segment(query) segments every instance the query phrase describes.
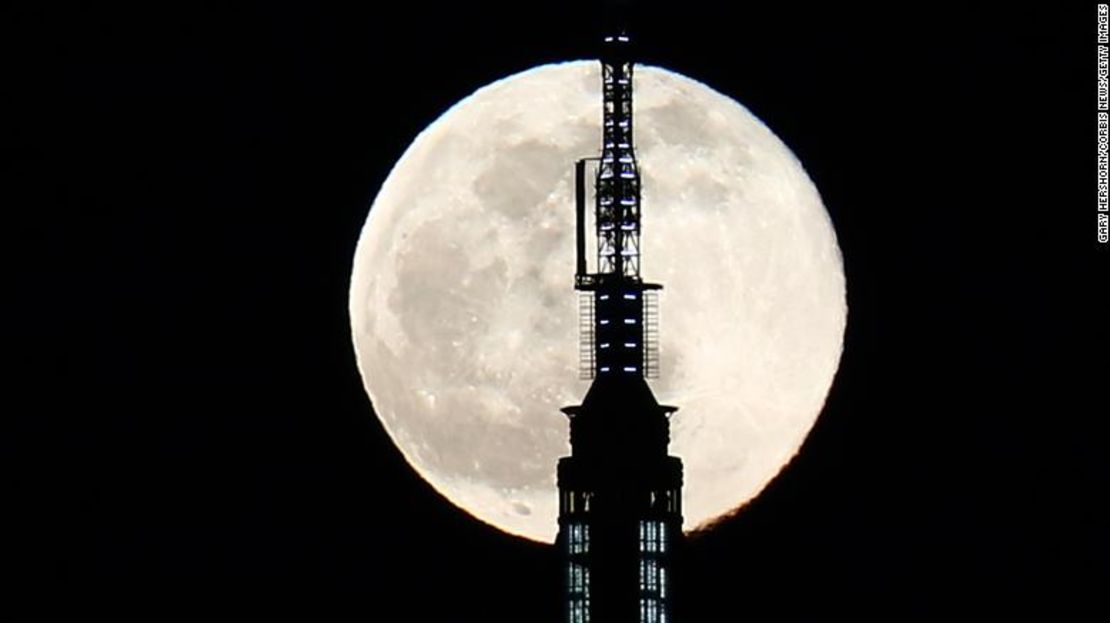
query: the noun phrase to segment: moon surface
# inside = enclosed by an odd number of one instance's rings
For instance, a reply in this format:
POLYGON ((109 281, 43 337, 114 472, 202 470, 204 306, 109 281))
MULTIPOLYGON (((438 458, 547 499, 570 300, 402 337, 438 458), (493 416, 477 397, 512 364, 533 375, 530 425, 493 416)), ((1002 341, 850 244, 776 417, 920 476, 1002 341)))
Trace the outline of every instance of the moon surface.
MULTIPOLYGON (((552 543, 557 531, 556 462, 569 453, 568 424, 559 407, 580 403, 590 382, 578 379, 577 293, 573 290, 574 254, 573 164, 600 151, 601 98, 598 62, 580 61, 537 67, 483 87, 448 110, 417 137, 393 168, 371 207, 354 258, 349 308, 356 359, 375 413, 408 462, 441 494, 479 519, 512 534, 552 543)), ((789 149, 745 107, 701 83, 659 67, 637 66, 634 78, 634 137, 642 179, 642 276, 661 285, 660 377, 650 382, 660 402, 680 407, 671 419, 671 453, 684 460, 684 528, 690 531, 734 510, 757 495, 796 454, 822 408, 840 360, 847 311, 842 261, 833 226, 815 187, 789 149)))

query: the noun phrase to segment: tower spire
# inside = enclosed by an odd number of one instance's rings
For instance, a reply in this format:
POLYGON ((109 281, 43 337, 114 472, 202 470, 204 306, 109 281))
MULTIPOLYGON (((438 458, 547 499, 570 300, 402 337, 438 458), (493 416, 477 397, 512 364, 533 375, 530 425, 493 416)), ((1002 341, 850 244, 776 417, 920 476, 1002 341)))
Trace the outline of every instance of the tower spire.
POLYGON ((671 587, 674 554, 681 541, 682 461, 667 454, 670 415, 676 408, 658 404, 645 379, 654 376, 657 367, 655 315, 659 285, 644 283, 640 275, 640 180, 633 141, 633 67, 631 41, 624 32, 605 37, 601 58, 603 95, 602 154, 576 162, 576 288, 580 293, 583 377, 594 379, 581 405, 561 409, 570 417, 571 456, 560 459, 558 469, 560 508, 558 545, 564 555, 566 623, 672 623, 673 591, 671 587), (597 161, 594 177, 594 230, 597 252, 597 270, 589 273, 586 255, 586 164, 597 161))
POLYGON ((576 168, 577 257, 575 288, 587 294, 579 306, 584 316, 579 322, 582 329, 582 378, 593 378, 598 375, 629 374, 653 378, 657 371, 657 292, 661 286, 641 282, 641 182, 635 155, 633 119, 633 76, 632 43, 627 34, 605 36, 601 58, 601 70, 603 93, 602 148, 600 157, 579 159, 576 168), (597 162, 594 184, 594 224, 597 252, 597 272, 587 273, 585 234, 586 164, 589 160, 597 162))

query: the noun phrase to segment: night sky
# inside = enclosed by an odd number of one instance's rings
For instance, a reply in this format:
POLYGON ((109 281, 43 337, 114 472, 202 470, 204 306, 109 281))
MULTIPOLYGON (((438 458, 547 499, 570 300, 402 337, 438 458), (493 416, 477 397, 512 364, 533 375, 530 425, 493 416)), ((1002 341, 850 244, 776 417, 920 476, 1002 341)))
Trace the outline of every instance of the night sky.
MULTIPOLYGON (((412 472, 374 417, 355 367, 346 308, 351 260, 371 199, 411 139, 455 102, 495 79, 547 62, 594 57, 603 24, 593 3, 433 4, 327 9, 316 3, 267 2, 235 9, 198 3, 140 9, 29 3, 4 10, 4 73, 6 185, 3 209, 5 348, 9 361, 0 448, 3 457, 5 593, 38 606, 140 612, 152 619, 185 609, 277 615, 295 606, 344 610, 361 620, 557 621, 560 577, 552 549, 506 536, 458 511, 412 472)), ((761 9, 674 2, 637 4, 633 30, 644 62, 681 72, 739 100, 769 125, 800 159, 825 199, 844 255, 849 307, 845 352, 825 410, 796 461, 741 515, 691 542, 681 584, 689 620, 952 620, 969 610, 989 620, 1047 606, 1061 622, 1105 592, 1107 516, 1098 509, 1106 487, 1108 248, 1095 243, 1095 5, 1022 7, 862 9, 847 7, 761 9)))

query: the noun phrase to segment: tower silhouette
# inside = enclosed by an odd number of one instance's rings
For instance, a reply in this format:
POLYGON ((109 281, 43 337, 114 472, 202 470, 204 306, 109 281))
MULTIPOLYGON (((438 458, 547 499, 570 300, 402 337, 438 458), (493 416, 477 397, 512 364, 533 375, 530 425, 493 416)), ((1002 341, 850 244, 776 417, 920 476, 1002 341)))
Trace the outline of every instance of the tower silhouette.
POLYGON ((603 87, 603 130, 601 156, 576 162, 576 288, 579 292, 581 375, 594 380, 580 405, 562 408, 570 419, 571 456, 558 460, 560 508, 558 544, 564 565, 565 619, 568 623, 671 623, 674 600, 672 582, 675 554, 682 541, 681 489, 683 468, 680 459, 668 455, 669 417, 677 408, 658 404, 645 379, 655 377, 658 368, 657 295, 661 286, 643 282, 640 276, 640 179, 633 146, 632 51, 630 39, 624 34, 605 38, 601 60, 603 87), (594 178, 594 223, 597 253, 597 272, 587 272, 586 243, 587 163, 597 163, 594 178))

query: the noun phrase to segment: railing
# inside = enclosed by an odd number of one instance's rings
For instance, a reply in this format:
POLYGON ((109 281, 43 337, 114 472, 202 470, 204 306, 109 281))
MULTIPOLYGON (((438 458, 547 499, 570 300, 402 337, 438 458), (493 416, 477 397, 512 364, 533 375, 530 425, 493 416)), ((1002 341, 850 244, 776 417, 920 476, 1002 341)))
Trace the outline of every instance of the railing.
POLYGON ((644 322, 643 329, 644 353, 643 368, 645 378, 652 379, 658 378, 659 372, 659 303, 657 290, 644 290, 643 295, 643 316, 644 322))
POLYGON ((593 291, 579 292, 579 378, 583 380, 593 379, 595 374, 594 343, 594 308, 593 291))

